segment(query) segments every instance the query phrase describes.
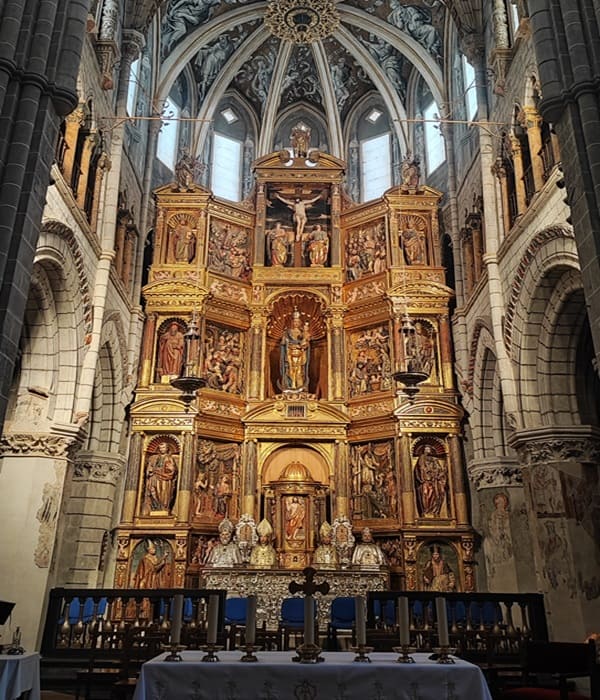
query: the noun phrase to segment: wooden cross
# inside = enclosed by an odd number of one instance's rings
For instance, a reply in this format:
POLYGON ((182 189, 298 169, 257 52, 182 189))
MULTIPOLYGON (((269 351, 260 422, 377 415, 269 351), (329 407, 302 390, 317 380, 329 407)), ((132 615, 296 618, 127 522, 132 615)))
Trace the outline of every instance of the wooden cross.
POLYGON ((290 582, 289 587, 289 593, 294 594, 301 592, 306 596, 311 596, 318 592, 325 595, 329 592, 330 586, 328 582, 324 581, 319 584, 315 583, 314 577, 317 572, 313 567, 307 567, 302 570, 306 581, 301 584, 294 581, 290 582))

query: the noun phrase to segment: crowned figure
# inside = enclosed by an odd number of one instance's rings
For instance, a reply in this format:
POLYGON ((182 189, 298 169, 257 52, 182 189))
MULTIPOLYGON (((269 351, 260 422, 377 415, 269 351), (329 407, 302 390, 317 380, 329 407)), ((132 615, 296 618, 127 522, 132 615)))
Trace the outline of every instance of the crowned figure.
POLYGON ((259 568, 272 568, 277 563, 277 554, 272 544, 272 540, 273 528, 267 519, 262 519, 256 529, 258 536, 258 542, 252 550, 250 557, 250 565, 259 568))
POLYGON ((336 549, 333 543, 333 527, 326 521, 322 523, 319 530, 320 542, 313 555, 313 564, 317 567, 322 569, 329 568, 335 568, 338 563, 338 557, 336 549))

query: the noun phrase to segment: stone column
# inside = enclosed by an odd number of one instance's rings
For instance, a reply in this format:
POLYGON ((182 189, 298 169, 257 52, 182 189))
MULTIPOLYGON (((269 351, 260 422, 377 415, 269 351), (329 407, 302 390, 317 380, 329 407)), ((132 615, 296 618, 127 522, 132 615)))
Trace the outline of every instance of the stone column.
POLYGON ((411 434, 402 434, 399 439, 401 464, 401 497, 404 526, 415 526, 415 504, 413 482, 413 468, 411 450, 411 434))
POLYGON ((594 504, 599 502, 598 467, 600 463, 600 429, 594 426, 579 425, 567 426, 553 425, 514 433, 509 442, 517 451, 522 469, 526 493, 527 527, 533 539, 537 590, 543 591, 551 636, 558 630, 565 638, 584 639, 590 631, 590 621, 600 619, 600 598, 597 594, 598 567, 597 562, 598 547, 597 518, 593 517, 594 504))
POLYGON ((85 121, 85 105, 81 104, 74 111, 65 118, 65 141, 67 145, 63 161, 63 176, 70 187, 73 179, 73 170, 79 131, 85 121))
POLYGON ((523 166, 521 145, 519 139, 515 136, 511 134, 510 139, 511 148, 513 159, 515 185, 518 213, 521 214, 527 209, 526 193, 524 181, 524 170, 523 166))
POLYGON ((335 509, 335 517, 340 517, 344 516, 351 517, 350 508, 350 502, 351 492, 349 487, 350 479, 348 464, 348 445, 344 442, 336 441, 334 455, 335 481, 336 496, 335 509))
POLYGON ((442 383, 445 389, 450 389, 454 387, 453 359, 452 342, 449 318, 445 313, 438 317, 440 348, 441 357, 440 358, 442 374, 442 383))
POLYGON ((447 440, 449 448, 449 455, 452 472, 452 479, 454 491, 454 497, 456 508, 456 517, 458 526, 469 526, 469 521, 468 506, 463 467, 463 458, 460 441, 457 435, 449 435, 447 440))
POLYGON ((501 208, 503 223, 503 232, 502 239, 507 234, 511 227, 511 221, 509 195, 508 189, 506 168, 502 162, 501 158, 497 158, 492 167, 492 171, 498 180, 499 184, 501 201, 501 208))
POLYGON ((250 350, 248 398, 251 400, 257 400, 262 398, 265 394, 263 366, 264 368, 265 340, 265 320, 262 311, 255 311, 252 317, 250 332, 250 350))
POLYGON ((125 478, 122 514, 121 520, 123 524, 132 523, 134 517, 143 459, 142 450, 144 438, 144 433, 138 432, 134 432, 131 437, 130 442, 130 446, 125 478))
POLYGON ((256 507, 257 471, 258 467, 257 462, 257 444, 256 440, 249 440, 244 443, 245 459, 242 460, 242 464, 245 465, 245 471, 243 475, 243 489, 242 514, 249 514, 254 516, 256 507))
POLYGON ((44 12, 32 12, 33 6, 17 0, 0 3, 0 118, 4 125, 0 138, 0 276, 3 291, 0 297, 0 427, 3 422, 18 349, 34 257, 54 154, 60 119, 72 111, 77 105, 76 83, 89 4, 83 0, 55 0, 44 5, 44 12))
POLYGON ((339 401, 344 399, 344 389, 345 385, 344 378, 344 363, 343 340, 344 336, 343 321, 343 312, 340 310, 332 311, 328 319, 330 358, 330 365, 331 369, 330 374, 332 385, 327 387, 327 395, 334 401, 339 401))
POLYGON ((465 296, 468 297, 474 289, 474 261, 471 230, 465 227, 466 228, 461 229, 461 235, 463 258, 464 286, 465 296))
POLYGON ((180 469, 176 508, 177 523, 188 523, 191 499, 191 495, 194 479, 194 437, 190 431, 182 434, 182 452, 180 456, 180 469))
POLYGON ((536 192, 540 191, 544 183, 544 164, 541 155, 542 148, 541 129, 542 119, 535 107, 528 106, 523 108, 528 139, 534 184, 536 192))

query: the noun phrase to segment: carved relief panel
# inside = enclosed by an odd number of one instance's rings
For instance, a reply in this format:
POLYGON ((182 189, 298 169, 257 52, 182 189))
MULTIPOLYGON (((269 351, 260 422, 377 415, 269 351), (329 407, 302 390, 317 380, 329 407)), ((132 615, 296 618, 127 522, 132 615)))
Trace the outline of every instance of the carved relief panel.
POLYGON ((222 274, 232 278, 244 281, 249 281, 251 277, 251 234, 250 229, 212 216, 209 227, 208 260, 208 267, 210 271, 222 274))
POLYGON ((236 442, 224 443, 199 438, 197 445, 195 474, 193 487, 191 516, 192 520, 206 521, 213 523, 217 522, 226 517, 234 521, 239 515, 239 505, 237 497, 240 492, 240 478, 241 446, 236 442))
POLYGON ((134 547, 130 561, 130 584, 131 588, 145 589, 168 588, 172 587, 173 577, 173 551, 168 541, 161 537, 141 539, 134 547))
POLYGON ((375 519, 384 524, 386 520, 399 518, 397 473, 394 446, 394 441, 390 440, 355 444, 350 447, 350 465, 352 484, 352 518, 356 521, 371 520, 375 519))
POLYGON ((349 282, 358 280, 366 276, 383 272, 388 265, 385 229, 385 220, 382 219, 349 229, 346 236, 345 251, 346 280, 349 282))
POLYGON ((245 336, 243 332, 219 324, 207 323, 205 327, 204 338, 204 368, 203 375, 206 379, 208 388, 219 390, 234 394, 241 394, 244 386, 244 342, 245 336))
POLYGON ((387 324, 348 333, 348 394, 350 398, 356 397, 378 391, 386 391, 392 388, 392 369, 390 345, 389 328, 387 324))

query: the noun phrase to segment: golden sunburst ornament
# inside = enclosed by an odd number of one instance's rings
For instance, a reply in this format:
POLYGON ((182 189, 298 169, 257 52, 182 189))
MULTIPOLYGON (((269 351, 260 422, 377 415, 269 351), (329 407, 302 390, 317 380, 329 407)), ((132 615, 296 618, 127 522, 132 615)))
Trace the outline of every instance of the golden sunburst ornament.
POLYGON ((339 13, 334 4, 333 0, 273 0, 268 3, 265 15, 265 24, 274 36, 298 44, 305 44, 317 41, 331 35, 338 28, 340 21, 339 13))

